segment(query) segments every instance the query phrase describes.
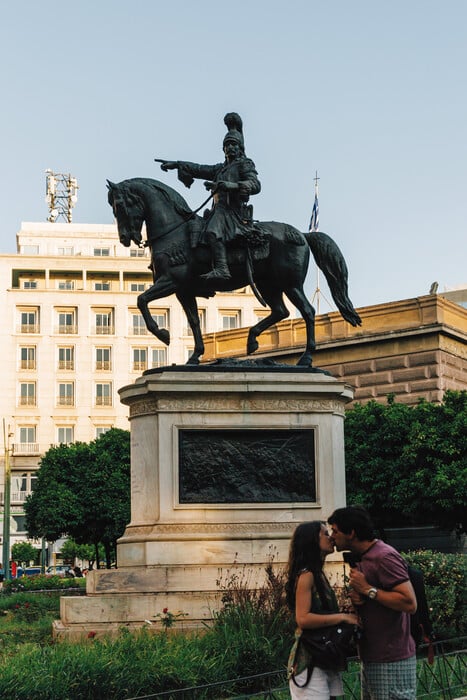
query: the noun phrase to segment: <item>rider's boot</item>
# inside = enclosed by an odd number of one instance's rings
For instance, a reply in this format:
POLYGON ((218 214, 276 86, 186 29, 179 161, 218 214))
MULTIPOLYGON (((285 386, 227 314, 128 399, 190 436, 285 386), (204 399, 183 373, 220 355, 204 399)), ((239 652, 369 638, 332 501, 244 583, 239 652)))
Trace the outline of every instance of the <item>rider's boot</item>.
POLYGON ((226 248, 224 242, 215 238, 214 236, 210 236, 209 241, 213 258, 213 269, 208 273, 201 276, 203 280, 212 281, 230 280, 231 276, 227 263, 226 248))

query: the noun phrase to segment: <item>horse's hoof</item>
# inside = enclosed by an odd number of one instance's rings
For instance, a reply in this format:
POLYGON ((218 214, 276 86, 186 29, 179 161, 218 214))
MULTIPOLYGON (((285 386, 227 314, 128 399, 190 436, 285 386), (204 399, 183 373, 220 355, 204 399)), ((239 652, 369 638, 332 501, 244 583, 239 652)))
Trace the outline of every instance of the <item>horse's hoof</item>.
POLYGON ((157 333, 155 334, 161 341, 167 345, 171 344, 170 343, 170 333, 168 330, 164 329, 158 329, 157 333))
POLYGON ((255 340, 251 341, 249 341, 247 345, 247 353, 248 355, 252 354, 258 349, 259 345, 257 341, 255 340))
POLYGON ((189 365, 199 365, 200 363, 200 362, 198 357, 193 357, 193 356, 189 358, 186 364, 189 365))
POLYGON ((297 363, 297 366, 301 366, 310 367, 312 366, 312 359, 311 355, 305 354, 304 353, 297 363))

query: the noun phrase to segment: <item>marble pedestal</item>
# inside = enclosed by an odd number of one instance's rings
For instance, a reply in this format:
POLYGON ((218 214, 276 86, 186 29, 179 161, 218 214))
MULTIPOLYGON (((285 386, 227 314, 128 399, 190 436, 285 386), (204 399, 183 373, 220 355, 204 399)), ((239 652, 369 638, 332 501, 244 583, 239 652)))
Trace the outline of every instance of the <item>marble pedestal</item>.
POLYGON ((120 390, 121 401, 130 407, 131 435, 131 520, 118 544, 118 569, 89 572, 85 597, 62 597, 61 620, 54 625, 55 636, 77 636, 92 630, 97 633, 158 623, 156 617, 164 608, 185 613, 180 624, 193 627, 210 618, 219 603, 219 579, 225 582, 234 571, 247 572, 252 587, 261 582, 265 565, 272 559, 277 566, 286 564, 290 537, 296 525, 304 520, 325 519, 335 508, 345 505, 344 439, 344 405, 353 398, 351 388, 328 375, 294 367, 254 368, 203 366, 193 369, 174 367, 147 374, 120 390))

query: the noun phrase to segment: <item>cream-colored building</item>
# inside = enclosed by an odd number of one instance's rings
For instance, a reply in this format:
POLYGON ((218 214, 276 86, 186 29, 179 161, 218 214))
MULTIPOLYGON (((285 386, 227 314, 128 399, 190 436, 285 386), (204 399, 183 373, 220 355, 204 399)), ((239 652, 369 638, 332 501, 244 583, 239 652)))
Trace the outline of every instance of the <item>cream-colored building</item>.
MULTIPOLYGON (((2 390, 0 394, 0 417, 4 418, 10 434, 6 447, 11 450, 12 481, 11 486, 12 543, 25 537, 22 503, 33 488, 39 458, 54 444, 92 440, 112 427, 129 429, 128 408, 119 402, 118 389, 133 382, 145 369, 172 364, 184 364, 193 349, 193 339, 180 304, 174 296, 151 303, 151 311, 160 326, 170 329, 172 343, 167 347, 148 332, 136 304, 138 294, 151 285, 148 249, 124 248, 119 242, 116 226, 49 223, 23 223, 17 238, 17 254, 0 254, 0 340, 2 351, 2 390)), ((265 313, 248 287, 233 293, 219 293, 214 298, 199 300, 201 325, 206 333, 253 325, 265 313)), ((0 503, 3 516, 4 453, 2 449, 0 464, 0 503)))

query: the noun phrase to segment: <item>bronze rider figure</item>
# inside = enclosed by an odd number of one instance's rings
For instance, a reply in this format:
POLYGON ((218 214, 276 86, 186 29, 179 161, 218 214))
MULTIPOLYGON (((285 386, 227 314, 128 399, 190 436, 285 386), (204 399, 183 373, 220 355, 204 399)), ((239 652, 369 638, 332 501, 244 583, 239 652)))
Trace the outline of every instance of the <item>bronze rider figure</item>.
POLYGON ((249 228, 246 219, 247 204, 250 196, 260 192, 261 186, 254 162, 245 156, 242 121, 238 113, 228 113, 223 119, 228 131, 222 143, 225 156, 224 162, 214 165, 205 165, 182 161, 163 161, 161 167, 163 171, 177 169, 179 179, 189 188, 195 179, 205 179, 205 187, 213 192, 213 205, 207 216, 200 242, 205 242, 210 246, 213 260, 213 270, 202 276, 204 280, 217 282, 231 279, 231 275, 227 264, 226 243, 234 239, 237 233, 249 228))

